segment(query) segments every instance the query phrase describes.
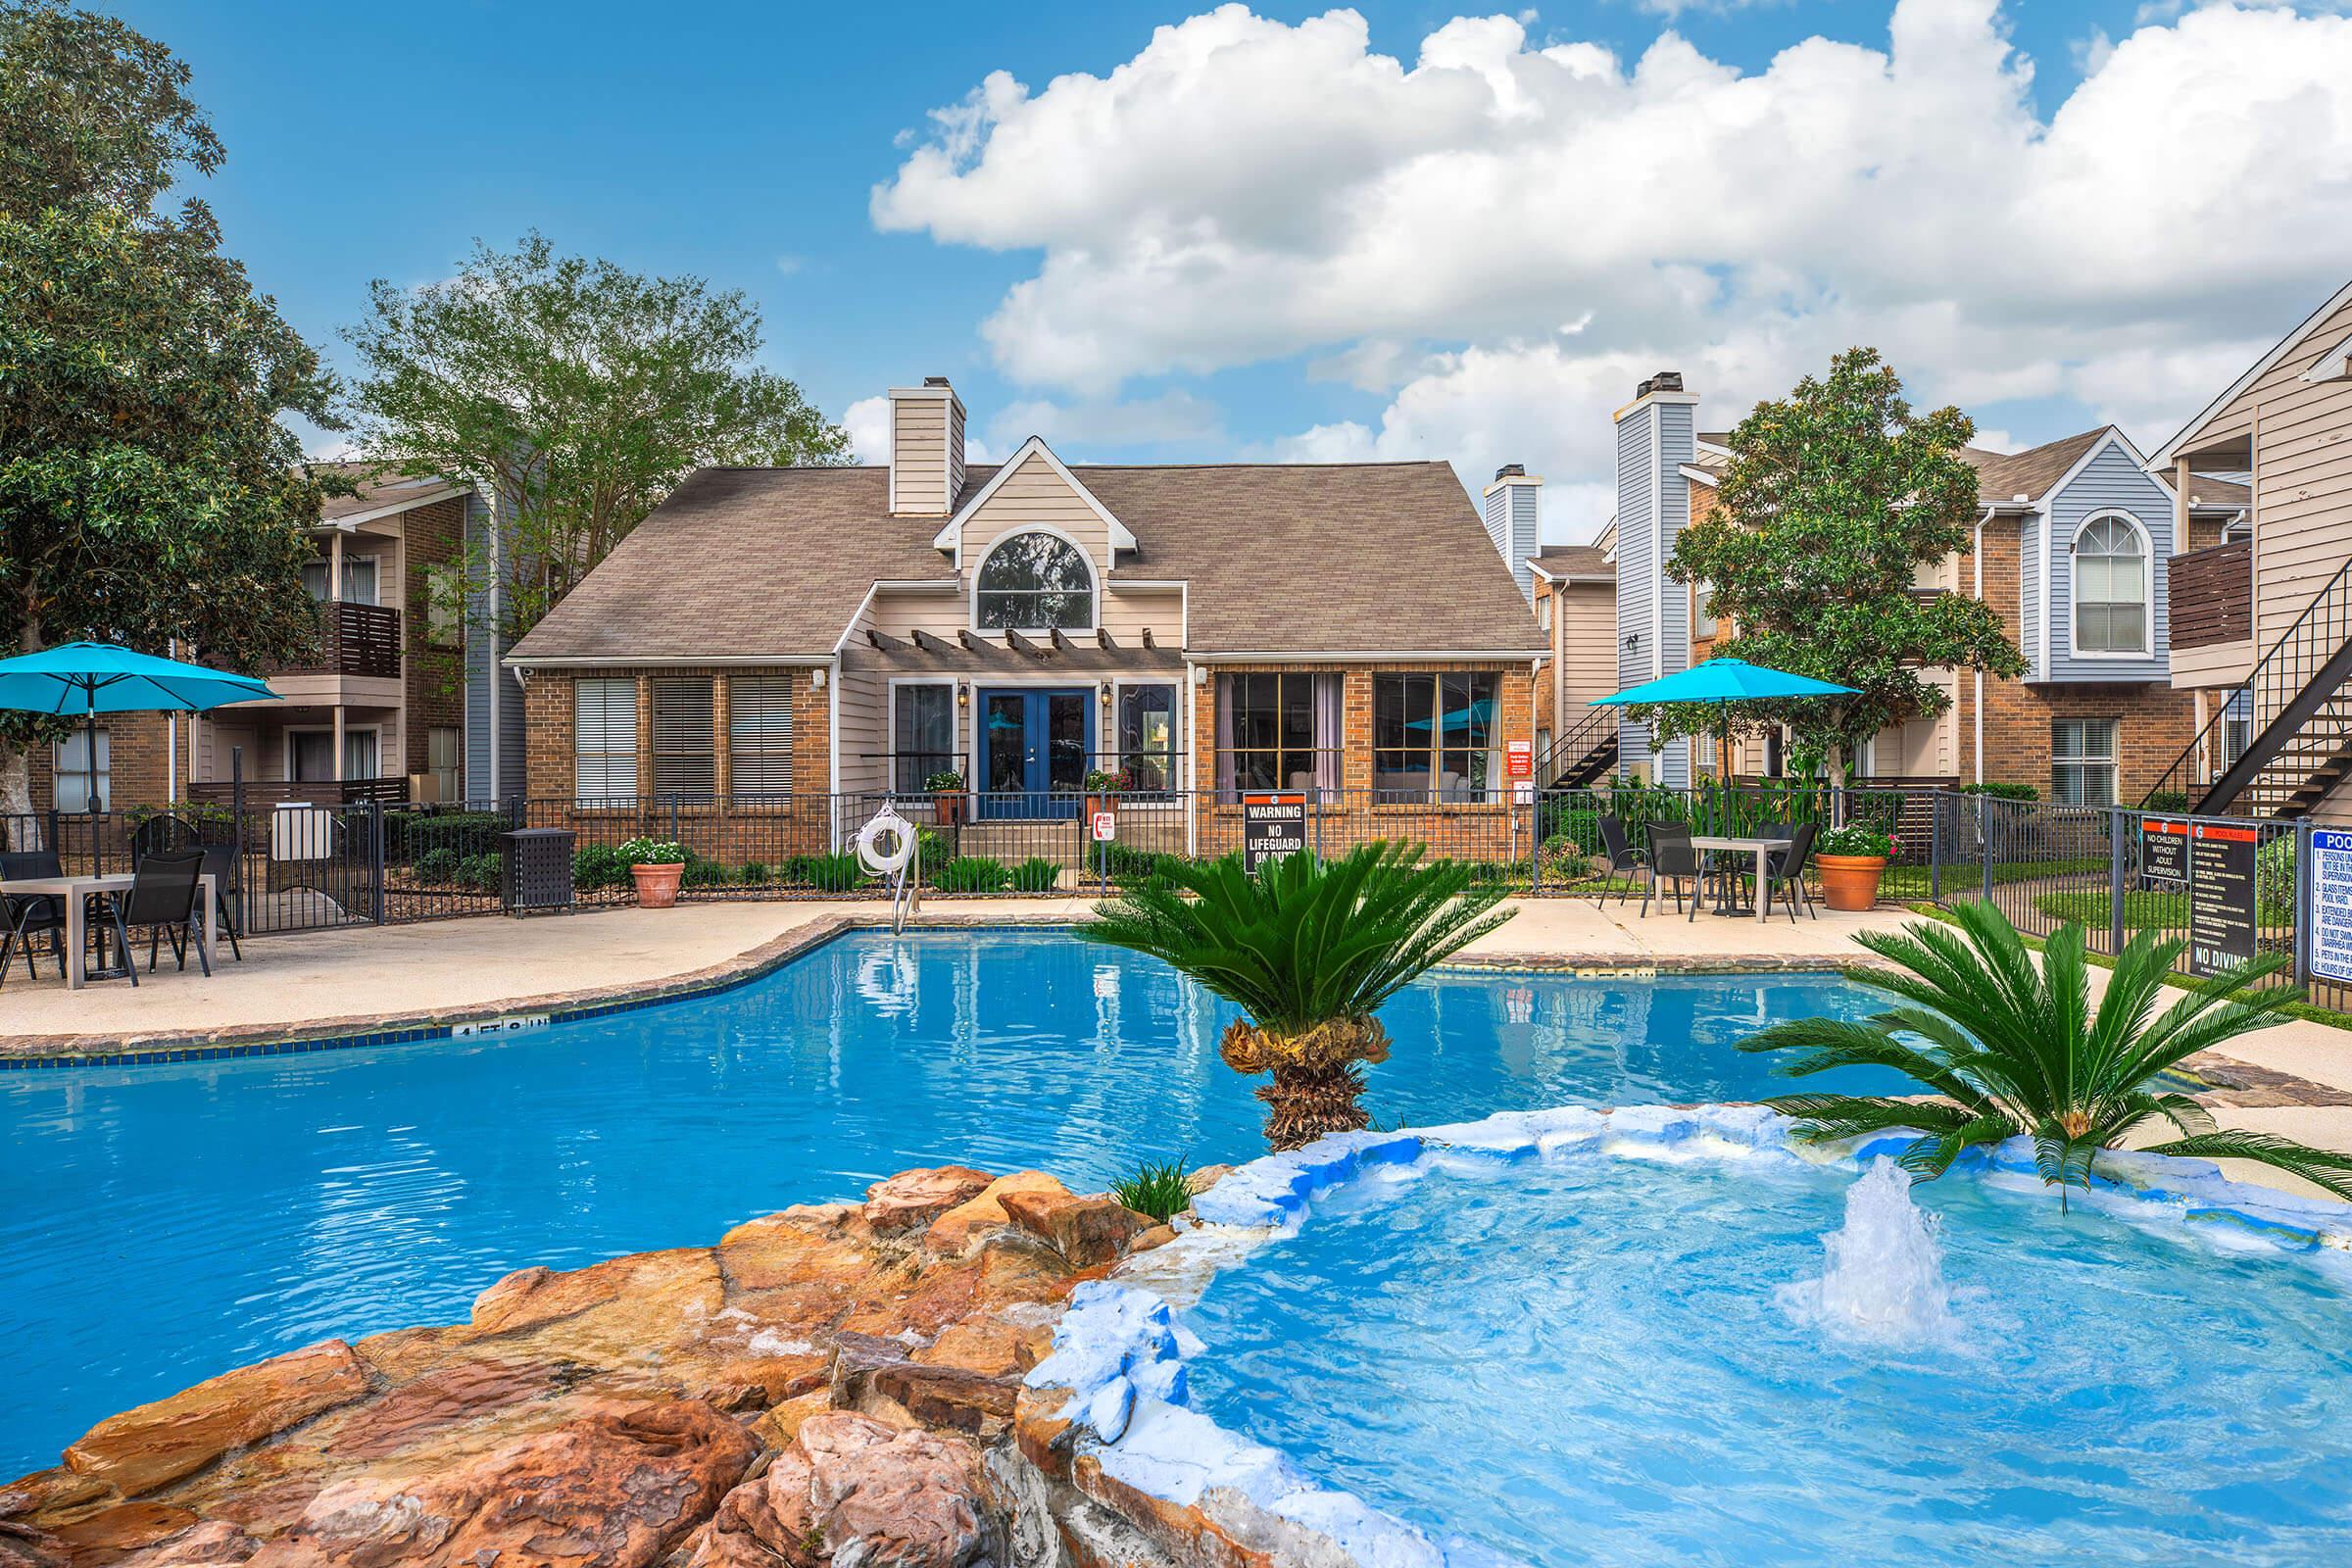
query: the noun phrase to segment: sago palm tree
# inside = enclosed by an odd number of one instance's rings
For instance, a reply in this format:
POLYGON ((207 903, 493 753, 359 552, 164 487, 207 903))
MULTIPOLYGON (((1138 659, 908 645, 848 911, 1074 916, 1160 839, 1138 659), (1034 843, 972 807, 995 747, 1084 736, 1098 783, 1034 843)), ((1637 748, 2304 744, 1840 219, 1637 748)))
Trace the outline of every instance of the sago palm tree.
POLYGON ((1329 1132, 1364 1129, 1362 1065, 1386 1059, 1391 1040, 1373 1014, 1391 996, 1433 964, 1504 922, 1510 912, 1492 913, 1504 889, 1472 887, 1472 866, 1443 859, 1422 864, 1423 848, 1375 841, 1332 861, 1295 853, 1249 876, 1238 854, 1203 865, 1168 864, 1160 875, 1097 907, 1097 918, 1077 929, 1091 940, 1156 956, 1244 1009, 1220 1043, 1223 1059, 1239 1073, 1272 1075, 1257 1096, 1267 1103, 1266 1140, 1277 1151, 1298 1147, 1329 1132))
POLYGON ((2006 917, 1993 905, 1972 900, 1954 906, 1959 931, 1932 921, 1914 922, 1902 933, 1862 933, 1855 940, 1900 968, 1870 979, 1905 1003, 1864 1021, 1813 1018, 1781 1023, 1740 1044, 1742 1051, 1796 1053, 1779 1071, 1795 1078, 1856 1064, 1892 1068, 1940 1099, 1810 1094, 1778 1097, 1765 1102, 1797 1118, 1800 1139, 1828 1141, 1897 1128, 1923 1133, 1897 1158, 1917 1178, 1938 1177, 1966 1149, 2031 1137, 2044 1183, 2087 1185, 2095 1156, 2154 1121, 2180 1135, 2148 1148, 2165 1154, 2258 1160, 2352 1200, 2352 1157, 2255 1131, 2221 1130, 2196 1099, 2162 1086, 2162 1075, 2195 1054, 2275 1021, 2288 996, 2253 989, 2281 964, 2272 957, 2188 986, 2188 994, 2157 1014, 2160 993, 2186 944, 2140 931, 2121 952, 2095 1012, 2090 1007, 2082 927, 2069 922, 2046 940, 2040 965, 2006 917))

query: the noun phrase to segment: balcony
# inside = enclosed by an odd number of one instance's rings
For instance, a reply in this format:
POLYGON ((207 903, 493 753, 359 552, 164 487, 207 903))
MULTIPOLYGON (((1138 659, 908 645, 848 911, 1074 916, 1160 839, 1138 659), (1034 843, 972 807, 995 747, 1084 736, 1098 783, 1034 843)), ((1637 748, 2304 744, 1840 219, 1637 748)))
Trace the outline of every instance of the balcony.
POLYGON ((191 781, 184 785, 187 799, 200 804, 231 805, 240 788, 248 809, 263 809, 287 803, 322 806, 367 804, 405 805, 409 800, 409 779, 399 776, 303 781, 249 779, 239 785, 226 780, 191 781))
POLYGON ((294 675, 327 675, 394 679, 401 677, 402 613, 393 608, 343 601, 321 604, 321 643, 318 657, 273 665, 267 673, 294 675))
POLYGON ((2171 642, 2174 649, 2192 649, 2247 640, 2252 634, 2252 542, 2241 540, 2175 557, 2169 564, 2171 642))

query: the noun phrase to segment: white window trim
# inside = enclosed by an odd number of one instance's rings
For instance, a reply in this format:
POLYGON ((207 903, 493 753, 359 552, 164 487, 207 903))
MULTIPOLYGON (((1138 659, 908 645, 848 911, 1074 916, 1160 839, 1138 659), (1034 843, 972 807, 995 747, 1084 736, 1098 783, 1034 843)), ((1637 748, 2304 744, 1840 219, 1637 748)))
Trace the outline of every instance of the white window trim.
POLYGON ((2058 801, 2057 778, 2061 767, 2072 767, 2079 771, 2102 767, 2108 774, 2110 804, 2120 800, 2120 756, 2122 720, 2111 717, 2062 717, 2052 719, 2050 757, 2051 791, 2053 804, 2079 806, 2083 803, 2058 801), (2056 743, 2057 727, 2062 724, 2107 726, 2107 744, 2103 755, 2064 758, 2059 755, 2056 743))
MULTIPOLYGON (((1090 618, 1087 625, 1059 627, 1064 636, 1094 636, 1101 627, 1103 589, 1102 572, 1082 542, 1059 527, 1044 523, 1023 523, 997 538, 975 564, 967 596, 967 623, 977 637, 1003 637, 1006 628, 982 628, 978 612, 979 586, 990 559, 1009 542, 1030 534, 1046 534, 1072 547, 1090 574, 1090 618)), ((1051 631, 1045 628, 1013 627, 1024 637, 1051 637, 1051 631)))
POLYGON ((2079 522, 2069 542, 2070 624, 2070 657, 2086 662, 2139 662, 2154 657, 2156 610, 2154 599, 2154 574, 2155 553, 2152 532, 2135 514, 2119 508, 2106 508, 2089 514, 2079 522), (2134 650, 2087 651, 2082 647, 2080 613, 2082 604, 2080 573, 2076 570, 2082 537, 2094 523, 2107 520, 2122 520, 2133 530, 2141 547, 2141 602, 2143 612, 2141 648, 2134 650))
MULTIPOLYGON (((1112 697, 1099 719, 1106 737, 1101 751, 1106 756, 1124 756, 1119 744, 1118 723, 1124 693, 1131 688, 1165 687, 1173 689, 1170 744, 1176 758, 1185 760, 1188 767, 1190 751, 1187 741, 1190 727, 1190 683, 1178 673, 1161 676, 1120 676, 1112 678, 1112 697)), ((1169 789, 1184 787, 1172 781, 1169 789)))
POLYGON ((638 710, 637 679, 633 676, 592 676, 575 679, 571 695, 572 798, 575 802, 588 801, 603 803, 623 800, 633 801, 647 798, 645 788, 647 780, 640 775, 639 743, 643 737, 645 715, 638 710), (630 767, 630 790, 626 796, 591 795, 580 789, 579 760, 583 754, 603 758, 617 754, 601 749, 584 754, 580 746, 579 715, 579 685, 593 683, 626 684, 631 694, 630 767))
MULTIPOLYGON (((343 780, 295 780, 292 775, 293 758, 292 736, 299 734, 324 734, 331 737, 334 732, 332 724, 290 724, 283 727, 281 732, 285 739, 281 770, 283 782, 310 782, 320 783, 349 782, 349 775, 343 780)), ((376 735, 376 777, 388 777, 382 771, 384 762, 383 732, 385 726, 380 722, 364 724, 346 722, 345 736, 370 731, 376 735)))

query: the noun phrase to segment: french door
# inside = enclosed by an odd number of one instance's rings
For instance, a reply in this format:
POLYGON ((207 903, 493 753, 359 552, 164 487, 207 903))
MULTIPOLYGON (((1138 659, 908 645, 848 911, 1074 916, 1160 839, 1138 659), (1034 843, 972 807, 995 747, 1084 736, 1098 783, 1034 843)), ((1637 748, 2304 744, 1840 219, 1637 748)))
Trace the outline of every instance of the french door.
POLYGON ((1088 689, 981 688, 978 693, 980 716, 980 814, 987 817, 1070 817, 1079 811, 1093 725, 1093 695, 1088 689))

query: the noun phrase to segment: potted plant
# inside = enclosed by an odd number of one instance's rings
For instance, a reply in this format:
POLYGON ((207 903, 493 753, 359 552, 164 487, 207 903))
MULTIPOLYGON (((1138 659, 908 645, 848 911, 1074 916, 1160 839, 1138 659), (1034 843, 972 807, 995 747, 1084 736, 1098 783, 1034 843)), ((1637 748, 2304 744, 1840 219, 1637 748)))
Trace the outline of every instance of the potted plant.
POLYGON ((1815 858, 1827 903, 1832 909, 1850 911, 1869 910, 1876 903, 1882 875, 1894 847, 1890 835, 1880 829, 1855 822, 1824 832, 1817 843, 1815 858))
POLYGON ((665 908, 674 906, 687 858, 686 850, 679 843, 640 837, 624 842, 620 847, 620 854, 630 864, 639 907, 665 908))
POLYGON ((1112 798, 1132 788, 1132 774, 1123 768, 1092 768, 1085 774, 1083 785, 1086 795, 1086 813, 1090 818, 1096 811, 1114 808, 1116 803, 1112 798))
POLYGON ((959 771, 949 769, 931 773, 926 780, 926 788, 932 795, 934 822, 943 826, 956 826, 963 820, 965 804, 964 780, 959 771))

